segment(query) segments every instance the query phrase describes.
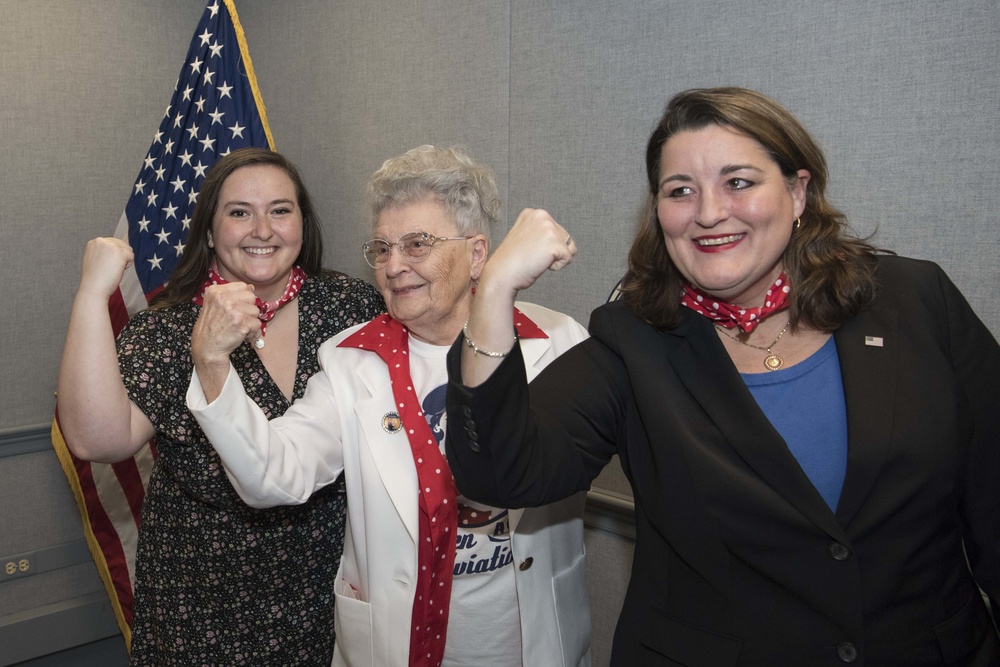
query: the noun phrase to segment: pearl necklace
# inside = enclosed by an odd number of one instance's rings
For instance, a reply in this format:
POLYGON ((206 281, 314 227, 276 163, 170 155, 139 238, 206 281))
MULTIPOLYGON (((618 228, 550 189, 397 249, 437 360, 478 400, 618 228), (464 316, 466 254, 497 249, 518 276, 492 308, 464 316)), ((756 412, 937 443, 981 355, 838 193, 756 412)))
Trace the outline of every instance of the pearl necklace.
POLYGON ((755 345, 741 340, 735 336, 728 333, 723 329, 716 325, 716 329, 728 338, 740 344, 753 348, 767 352, 768 356, 764 359, 763 364, 766 369, 770 371, 775 371, 781 368, 784 364, 784 360, 778 355, 773 352, 772 348, 778 343, 790 324, 789 320, 771 344, 765 347, 755 345))

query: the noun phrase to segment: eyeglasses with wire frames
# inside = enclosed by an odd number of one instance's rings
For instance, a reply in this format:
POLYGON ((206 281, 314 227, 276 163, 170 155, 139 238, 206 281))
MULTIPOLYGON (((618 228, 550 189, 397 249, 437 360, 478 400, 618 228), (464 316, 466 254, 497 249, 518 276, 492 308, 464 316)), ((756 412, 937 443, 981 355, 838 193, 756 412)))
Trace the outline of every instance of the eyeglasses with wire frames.
POLYGON ((393 245, 397 247, 403 259, 411 263, 419 263, 426 259, 434 245, 441 241, 460 240, 468 240, 475 236, 449 237, 437 237, 424 232, 413 232, 402 235, 394 244, 381 239, 373 239, 363 244, 362 250, 367 263, 374 269, 381 269, 388 263, 393 245))

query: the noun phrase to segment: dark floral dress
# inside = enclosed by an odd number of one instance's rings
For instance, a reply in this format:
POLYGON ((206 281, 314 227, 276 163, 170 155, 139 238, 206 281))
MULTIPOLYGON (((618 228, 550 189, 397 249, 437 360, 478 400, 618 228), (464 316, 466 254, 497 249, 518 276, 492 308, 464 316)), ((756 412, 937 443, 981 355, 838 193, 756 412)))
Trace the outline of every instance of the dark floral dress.
MULTIPOLYGON (((131 650, 132 666, 252 665, 257 666, 311 665, 329 667, 334 641, 334 581, 343 546, 345 505, 343 480, 320 491, 305 505, 258 510, 245 505, 231 486, 217 454, 184 403, 192 371, 190 336, 201 306, 185 305, 136 313, 118 339, 119 364, 128 394, 156 428, 156 462, 145 493, 137 551, 131 650)), ((368 320, 384 311, 383 299, 370 284, 340 274, 326 273, 308 279, 299 294, 299 350, 293 398, 302 397, 308 378, 318 370, 317 351, 320 344, 343 329, 368 320)), ((244 342, 230 357, 248 393, 271 419, 284 413, 289 404, 250 345, 244 342)))

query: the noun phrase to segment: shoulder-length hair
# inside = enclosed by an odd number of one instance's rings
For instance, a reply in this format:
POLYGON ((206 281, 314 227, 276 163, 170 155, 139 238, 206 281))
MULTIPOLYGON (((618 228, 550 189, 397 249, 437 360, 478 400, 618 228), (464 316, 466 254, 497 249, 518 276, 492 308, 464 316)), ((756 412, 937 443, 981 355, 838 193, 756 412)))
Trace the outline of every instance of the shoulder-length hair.
POLYGON ((846 217, 826 199, 828 168, 820 147, 793 115, 775 101, 755 91, 732 87, 688 90, 677 94, 668 102, 664 114, 648 140, 646 158, 650 198, 629 254, 628 269, 622 284, 622 297, 642 319, 661 330, 678 325, 681 316, 679 298, 685 280, 668 254, 657 211, 662 146, 675 134, 716 125, 730 128, 757 141, 775 162, 791 185, 799 169, 806 169, 811 176, 807 186, 805 207, 782 258, 791 285, 790 316, 792 327, 803 324, 829 333, 871 302, 874 295, 875 248, 849 230, 846 217))
POLYGON ((382 210, 406 205, 430 197, 442 205, 463 235, 483 234, 490 240, 499 215, 500 201, 498 190, 492 170, 485 165, 474 160, 458 146, 444 149, 424 144, 386 161, 369 179, 367 193, 371 207, 371 227, 374 232, 382 210))
POLYGON ((218 160, 206 176, 199 193, 184 251, 165 288, 151 300, 150 308, 158 309, 189 302, 193 299, 207 276, 215 252, 208 246, 208 238, 219 202, 220 192, 227 178, 240 168, 260 165, 277 167, 286 173, 293 182, 303 223, 303 239, 301 249, 295 261, 310 277, 322 271, 323 251, 322 231, 315 207, 298 170, 289 160, 280 154, 266 149, 250 147, 236 150, 218 160))

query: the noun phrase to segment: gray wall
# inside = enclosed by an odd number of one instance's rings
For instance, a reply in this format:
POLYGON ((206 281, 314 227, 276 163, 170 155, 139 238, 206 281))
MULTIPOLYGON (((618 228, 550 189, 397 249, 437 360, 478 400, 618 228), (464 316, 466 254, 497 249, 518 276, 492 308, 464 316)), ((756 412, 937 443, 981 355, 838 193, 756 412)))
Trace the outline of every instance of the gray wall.
MULTIPOLYGON (((993 216, 1000 208, 1000 7, 995 0, 959 0, 947 3, 877 0, 720 2, 631 0, 238 1, 277 147, 301 166, 325 220, 328 266, 371 278, 357 248, 366 237, 362 184, 384 159, 421 143, 461 144, 497 170, 508 227, 522 206, 544 206, 569 228, 581 248, 577 263, 533 288, 527 298, 569 313, 584 322, 618 279, 645 194, 642 151, 646 138, 670 94, 691 86, 744 85, 775 96, 802 119, 826 149, 832 171, 832 195, 862 235, 877 231, 876 244, 942 263, 994 332, 1000 334, 1000 230, 993 216)), ((0 447, 5 433, 36 430, 51 419, 57 365, 85 240, 111 233, 166 105, 204 0, 0 0, 0 280, 8 289, 0 335, 0 447)), ((0 458, 0 556, 49 547, 67 538, 64 512, 75 512, 50 455, 39 452, 0 458)), ((4 608, 59 586, 83 594, 96 588, 85 565, 0 585, 4 608)), ((594 562, 627 567, 629 545, 593 541, 594 562)), ((628 489, 614 470, 598 483, 617 492, 628 489)), ((614 595, 600 594, 601 612, 615 609, 614 595)))

